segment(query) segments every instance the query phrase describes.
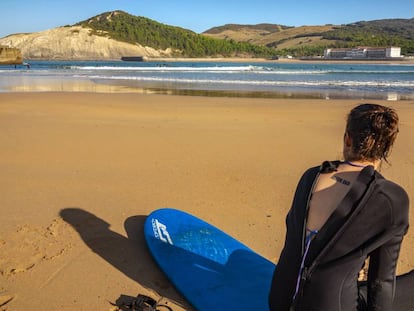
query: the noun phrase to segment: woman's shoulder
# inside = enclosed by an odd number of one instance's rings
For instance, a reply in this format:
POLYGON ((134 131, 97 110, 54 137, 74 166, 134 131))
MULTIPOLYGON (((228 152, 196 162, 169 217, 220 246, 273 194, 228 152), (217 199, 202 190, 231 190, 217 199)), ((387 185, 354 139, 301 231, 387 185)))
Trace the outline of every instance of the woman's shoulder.
POLYGON ((313 184, 314 181, 319 172, 319 166, 314 166, 316 167, 312 167, 305 170, 301 177, 299 181, 299 185, 309 185, 313 184))
POLYGON ((408 195, 404 188, 402 186, 395 182, 385 178, 377 172, 376 175, 377 184, 379 187, 379 189, 382 193, 390 195, 397 196, 408 199, 408 195))
POLYGON ((384 178, 379 174, 380 178, 377 178, 377 193, 385 197, 388 201, 392 209, 394 217, 393 217, 395 221, 400 222, 408 222, 409 204, 409 197, 407 193, 403 187, 395 182, 384 178), (401 221, 397 221, 398 218, 401 221))

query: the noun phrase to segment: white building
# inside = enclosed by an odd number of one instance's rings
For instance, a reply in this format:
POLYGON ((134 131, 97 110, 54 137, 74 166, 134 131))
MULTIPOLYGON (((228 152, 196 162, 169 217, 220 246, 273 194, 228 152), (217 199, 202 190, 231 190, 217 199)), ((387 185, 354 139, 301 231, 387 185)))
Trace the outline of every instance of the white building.
POLYGON ((324 58, 329 59, 373 59, 396 58, 401 58, 401 47, 357 47, 355 48, 339 48, 325 49, 324 54, 324 58))
POLYGON ((401 57, 401 48, 399 47, 390 47, 386 49, 386 57, 401 57))

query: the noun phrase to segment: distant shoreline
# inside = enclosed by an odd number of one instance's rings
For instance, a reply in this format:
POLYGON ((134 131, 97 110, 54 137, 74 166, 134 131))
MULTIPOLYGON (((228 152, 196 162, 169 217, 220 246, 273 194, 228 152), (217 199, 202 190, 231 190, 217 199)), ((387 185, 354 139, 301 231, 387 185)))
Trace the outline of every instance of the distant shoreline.
MULTIPOLYGON (((359 64, 414 64, 414 58, 410 59, 387 60, 383 59, 379 60, 371 59, 372 60, 354 59, 313 59, 281 58, 274 60, 266 58, 253 58, 231 57, 217 57, 191 58, 179 57, 175 58, 171 57, 147 57, 142 62, 230 62, 247 63, 251 62, 260 63, 331 63, 344 63, 348 64, 352 63, 359 64)), ((35 61, 103 61, 101 62, 110 61, 116 61, 125 62, 120 59, 25 59, 26 62, 35 61)))
POLYGON ((331 64, 336 63, 340 64, 341 63, 352 64, 350 63, 361 64, 414 64, 414 59, 382 60, 372 60, 350 59, 343 59, 345 60, 337 59, 294 59, 282 58, 275 60, 264 58, 146 58, 148 62, 160 61, 171 62, 187 62, 191 61, 200 62, 254 62, 289 63, 329 63, 331 64))

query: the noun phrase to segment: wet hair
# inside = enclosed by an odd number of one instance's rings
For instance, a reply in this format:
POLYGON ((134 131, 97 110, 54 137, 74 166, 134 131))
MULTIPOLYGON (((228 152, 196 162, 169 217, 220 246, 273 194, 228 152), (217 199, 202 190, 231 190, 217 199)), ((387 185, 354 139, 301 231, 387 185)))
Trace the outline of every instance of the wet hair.
POLYGON ((386 161, 399 130, 398 125, 399 118, 396 112, 393 108, 383 106, 376 104, 361 104, 351 110, 347 118, 346 131, 352 140, 352 154, 348 160, 380 160, 382 159, 386 161))

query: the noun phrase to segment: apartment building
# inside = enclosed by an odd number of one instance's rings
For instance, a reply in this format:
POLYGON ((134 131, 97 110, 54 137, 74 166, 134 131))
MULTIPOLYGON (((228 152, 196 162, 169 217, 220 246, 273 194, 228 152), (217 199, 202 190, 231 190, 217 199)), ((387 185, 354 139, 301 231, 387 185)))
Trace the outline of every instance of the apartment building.
POLYGON ((384 59, 401 58, 401 47, 357 47, 355 48, 339 48, 325 49, 324 54, 324 58, 329 59, 384 59))

